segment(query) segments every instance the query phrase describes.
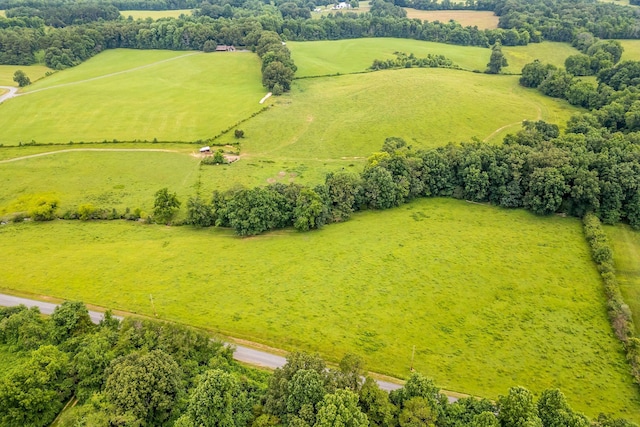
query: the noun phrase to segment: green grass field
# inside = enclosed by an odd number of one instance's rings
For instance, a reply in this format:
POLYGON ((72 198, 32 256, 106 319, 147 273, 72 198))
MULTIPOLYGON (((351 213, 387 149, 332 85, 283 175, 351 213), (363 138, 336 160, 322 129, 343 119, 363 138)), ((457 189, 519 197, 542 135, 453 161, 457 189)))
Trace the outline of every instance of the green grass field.
POLYGON ((622 45, 624 49, 623 54, 621 60, 637 61, 640 60, 640 40, 618 40, 622 45))
POLYGON ((364 71, 369 68, 375 59, 388 59, 395 58, 394 52, 398 51, 408 53, 413 53, 419 57, 425 56, 430 53, 444 55, 462 68, 472 70, 484 70, 489 60, 490 50, 484 48, 454 45, 405 39, 385 38, 364 38, 329 41, 305 42, 288 42, 287 45, 298 68, 296 77, 314 76, 340 73, 344 74, 364 71))
POLYGON ((7 101, 0 106, 0 126, 3 130, 0 143, 10 145, 28 141, 64 143, 69 141, 138 140, 192 141, 210 137, 263 108, 259 103, 265 92, 261 84, 259 59, 253 53, 209 54, 189 52, 118 50, 107 51, 78 66, 58 73, 32 85, 26 90, 27 94, 7 101))
POLYGON ((0 218, 10 218, 14 213, 28 211, 41 197, 58 199, 61 213, 87 203, 99 208, 115 208, 121 213, 127 208, 139 208, 146 212, 151 212, 153 205, 153 195, 160 188, 167 187, 177 193, 184 206, 189 197, 199 195, 208 199, 213 189, 225 189, 240 185, 250 186, 263 185, 274 182, 290 182, 316 184, 323 181, 327 172, 344 168, 360 171, 362 162, 341 160, 325 161, 315 161, 247 159, 227 166, 199 166, 199 158, 194 156, 200 146, 188 145, 152 144, 94 144, 88 145, 3 148, 0 152, 0 179, 6 183, 0 197, 0 218), (2 156, 6 160, 45 153, 40 156, 2 163, 2 156), (171 152, 157 152, 143 151, 155 149, 171 152), (134 152, 105 150, 140 150, 134 152))
MULTIPOLYGON (((519 130, 522 120, 542 119, 555 123, 564 123, 576 109, 564 103, 520 87, 516 76, 495 76, 442 69, 406 69, 324 78, 296 80, 291 95, 281 98, 274 107, 243 125, 245 136, 242 142, 242 154, 252 158, 289 159, 337 159, 368 156, 373 152, 379 150, 385 138, 391 136, 401 137, 414 146, 433 147, 453 142, 469 141, 473 136, 498 142, 504 133, 519 130)), ((219 140, 232 142, 232 136, 227 135, 219 140)))
POLYGON ((407 17, 411 19, 419 19, 425 21, 438 21, 446 23, 452 20, 457 22, 464 26, 476 26, 480 29, 494 29, 498 27, 499 17, 490 11, 456 10, 440 10, 434 11, 420 10, 409 8, 404 8, 407 12, 407 17))
POLYGON ((60 210, 72 209, 83 203, 90 203, 97 207, 115 208, 121 211, 128 207, 132 209, 139 208, 149 212, 153 205, 153 195, 159 188, 170 187, 183 201, 195 194, 198 175, 198 159, 186 153, 148 152, 138 151, 134 152, 69 152, 0 164, 0 175, 5 183, 4 190, 0 196, 0 215, 26 211, 42 196, 53 197, 60 201, 60 210))
MULTIPOLYGON (((629 227, 624 225, 619 225, 614 227, 606 227, 607 232, 613 249, 617 277, 624 300, 630 307, 637 329, 640 321, 640 232, 634 231, 629 227)), ((640 330, 635 331, 640 337, 640 330)))
POLYGON ((516 383, 537 392, 549 387, 561 387, 574 407, 593 416, 601 410, 639 420, 640 404, 621 349, 608 324, 601 285, 578 220, 555 217, 538 217, 523 211, 512 211, 451 200, 421 200, 391 211, 359 213, 350 221, 310 233, 286 231, 241 240, 225 230, 153 226, 123 222, 83 223, 76 221, 0 226, 0 250, 3 254, 3 288, 19 292, 82 300, 92 304, 151 315, 150 293, 159 317, 185 323, 287 349, 315 350, 334 361, 348 351, 364 355, 371 370, 402 376, 408 376, 412 347, 416 347, 414 367, 447 389, 494 398, 516 383))
POLYGON ((31 79, 32 83, 44 77, 46 73, 52 70, 45 66, 41 65, 24 66, 10 65, 0 65, 0 86, 17 86, 17 83, 13 81, 13 75, 18 70, 22 70, 31 79))
POLYGON ((193 10, 189 9, 182 9, 178 10, 161 10, 157 11, 145 10, 124 10, 120 12, 122 17, 127 18, 130 16, 135 20, 140 19, 145 19, 150 18, 156 20, 162 18, 177 18, 182 15, 191 16, 193 10))
POLYGON ((536 58, 545 63, 549 63, 559 67, 564 67, 565 59, 569 56, 581 53, 568 43, 552 42, 545 41, 541 43, 531 43, 526 46, 503 46, 502 50, 507 60, 509 65, 502 70, 506 73, 520 74, 523 67, 528 63, 533 62, 536 58))

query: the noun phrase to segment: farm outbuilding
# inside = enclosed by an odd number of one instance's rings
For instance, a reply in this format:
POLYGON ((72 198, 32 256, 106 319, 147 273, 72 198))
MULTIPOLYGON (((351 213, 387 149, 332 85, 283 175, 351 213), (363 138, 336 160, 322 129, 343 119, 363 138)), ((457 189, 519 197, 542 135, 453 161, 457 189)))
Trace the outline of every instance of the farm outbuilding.
POLYGON ((210 147, 208 146, 206 146, 199 149, 200 154, 201 153, 210 153, 211 151, 210 147))
POLYGON ((233 52, 237 49, 232 45, 217 45, 215 51, 218 52, 233 52))

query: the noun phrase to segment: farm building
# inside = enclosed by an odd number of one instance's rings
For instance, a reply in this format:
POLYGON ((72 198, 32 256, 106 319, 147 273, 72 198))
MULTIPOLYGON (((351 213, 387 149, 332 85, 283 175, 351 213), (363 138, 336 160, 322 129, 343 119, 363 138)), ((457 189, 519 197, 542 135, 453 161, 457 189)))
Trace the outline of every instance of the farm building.
POLYGON ((236 50, 234 46, 232 45, 218 45, 217 44, 215 52, 233 52, 236 50))

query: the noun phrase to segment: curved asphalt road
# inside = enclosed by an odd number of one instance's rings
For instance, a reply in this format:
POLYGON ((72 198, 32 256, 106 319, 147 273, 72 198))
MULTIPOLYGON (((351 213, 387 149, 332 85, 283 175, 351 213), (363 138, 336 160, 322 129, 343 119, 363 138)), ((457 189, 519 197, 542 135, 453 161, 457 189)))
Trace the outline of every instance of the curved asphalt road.
POLYGON ((9 91, 9 92, 5 94, 0 96, 0 104, 6 100, 12 98, 16 96, 18 96, 17 93, 18 89, 17 87, 7 86, 0 86, 0 89, 4 89, 9 91))
MULTIPOLYGON (((274 369, 284 366, 287 358, 236 344, 230 344, 235 347, 234 358, 241 362, 256 366, 274 369)), ((28 307, 38 307, 42 314, 52 314, 57 304, 22 298, 4 294, 0 294, 0 306, 15 306, 23 304, 28 307)), ((377 380, 378 385, 382 390, 389 391, 401 388, 400 384, 385 381, 377 380)), ((89 316, 94 323, 98 323, 105 317, 103 312, 89 311, 89 316)), ((457 400, 455 397, 448 396, 449 401, 453 402, 457 400)), ((123 318, 119 316, 113 316, 119 319, 123 318)))

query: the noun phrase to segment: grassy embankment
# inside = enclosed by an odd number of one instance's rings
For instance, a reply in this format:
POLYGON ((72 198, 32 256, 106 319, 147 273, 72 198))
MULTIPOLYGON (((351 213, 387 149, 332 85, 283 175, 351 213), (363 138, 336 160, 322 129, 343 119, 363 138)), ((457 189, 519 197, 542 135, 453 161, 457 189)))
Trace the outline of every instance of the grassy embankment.
POLYGON ((456 10, 420 10, 409 8, 404 8, 407 13, 407 17, 411 19, 419 19, 425 21, 439 21, 445 23, 451 20, 458 22, 463 26, 476 26, 480 29, 493 29, 498 28, 499 17, 490 11, 456 10))
POLYGON ((93 223, 69 222, 0 226, 0 250, 4 254, 3 287, 13 291, 81 300, 98 305, 154 316, 148 296, 152 293, 157 316, 288 349, 314 350, 335 361, 348 351, 364 355, 371 370, 405 377, 409 372, 412 347, 416 346, 414 368, 434 378, 444 388, 495 398, 517 383, 538 393, 548 387, 561 387, 576 408, 593 416, 598 411, 612 412, 638 420, 640 402, 619 345, 609 327, 598 273, 590 260, 579 221, 557 217, 538 217, 523 211, 512 211, 458 201, 440 199, 419 201, 391 211, 358 213, 351 221, 311 233, 285 231, 249 239, 234 238, 228 230, 156 227, 124 222, 93 223))
MULTIPOLYGON (((624 300, 629 306, 636 324, 640 321, 640 232, 634 231, 629 227, 624 225, 620 225, 613 227, 606 227, 613 252, 617 278, 624 300)), ((640 336, 640 331, 635 332, 640 336)))
POLYGON ((160 10, 156 11, 148 10, 121 10, 120 13, 122 17, 127 18, 131 16, 134 20, 151 18, 151 19, 155 20, 163 18, 177 18, 182 15, 191 16, 192 14, 192 9, 180 9, 178 10, 160 10))
POLYGON ((250 53, 214 54, 186 52, 125 50, 109 50, 76 67, 57 73, 26 88, 26 94, 4 103, 0 108, 0 126, 3 130, 0 143, 11 145, 30 141, 64 143, 69 141, 136 140, 192 141, 211 137, 238 121, 247 117, 263 108, 259 103, 265 92, 261 84, 259 61, 256 55, 250 53))
POLYGON ((17 84, 13 79, 14 73, 18 70, 22 70, 31 79, 32 83, 44 77, 46 73, 52 70, 43 65, 33 65, 29 66, 19 65, 0 65, 0 86, 18 86, 17 84))

